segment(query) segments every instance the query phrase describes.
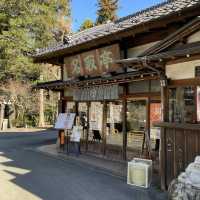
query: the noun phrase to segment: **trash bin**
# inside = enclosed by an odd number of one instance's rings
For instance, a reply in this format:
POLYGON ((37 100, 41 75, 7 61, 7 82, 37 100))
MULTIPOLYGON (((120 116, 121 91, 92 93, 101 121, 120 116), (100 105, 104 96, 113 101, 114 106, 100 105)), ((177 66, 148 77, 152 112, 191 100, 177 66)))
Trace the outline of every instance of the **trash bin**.
POLYGON ((147 188, 150 186, 152 178, 152 160, 142 159, 138 158, 134 158, 132 161, 128 162, 127 182, 127 184, 142 187, 147 188))

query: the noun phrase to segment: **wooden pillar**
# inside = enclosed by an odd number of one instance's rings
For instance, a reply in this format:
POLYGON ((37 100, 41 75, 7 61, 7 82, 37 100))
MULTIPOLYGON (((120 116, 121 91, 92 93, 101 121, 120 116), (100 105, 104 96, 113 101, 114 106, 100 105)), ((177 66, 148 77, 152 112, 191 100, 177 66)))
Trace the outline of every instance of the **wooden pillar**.
MULTIPOLYGON (((161 133, 160 138, 161 136, 160 143, 160 153, 159 151, 160 159, 160 169, 161 185, 162 190, 166 190, 166 177, 167 173, 166 168, 166 151, 165 147, 166 143, 165 130, 162 126, 161 131, 161 133)), ((161 86, 161 118, 162 122, 167 122, 168 120, 168 98, 167 87, 163 86, 161 86)))
POLYGON ((146 144, 148 152, 148 158, 151 159, 151 149, 150 134, 150 97, 148 97, 146 101, 146 127, 144 128, 146 128, 145 132, 146 130, 145 136, 146 144))
POLYGON ((105 155, 106 153, 106 130, 107 116, 107 102, 105 101, 103 101, 103 111, 102 126, 102 142, 103 140, 102 147, 102 154, 105 155))
POLYGON ((87 102, 87 124, 86 137, 86 153, 88 150, 88 146, 89 132, 89 127, 90 129, 89 125, 90 117, 89 118, 90 114, 89 116, 90 110, 90 102, 87 102))
POLYGON ((126 85, 128 84, 124 85, 123 90, 124 97, 122 101, 123 101, 122 104, 122 123, 123 139, 122 155, 123 160, 126 160, 127 158, 127 101, 126 96, 128 92, 128 85, 126 85))
POLYGON ((122 106, 122 120, 123 136, 123 141, 122 156, 123 160, 126 160, 127 158, 127 100, 128 99, 124 98, 122 104, 123 108, 122 106))
POLYGON ((79 113, 78 112, 78 106, 79 102, 75 102, 75 109, 76 117, 79 113))

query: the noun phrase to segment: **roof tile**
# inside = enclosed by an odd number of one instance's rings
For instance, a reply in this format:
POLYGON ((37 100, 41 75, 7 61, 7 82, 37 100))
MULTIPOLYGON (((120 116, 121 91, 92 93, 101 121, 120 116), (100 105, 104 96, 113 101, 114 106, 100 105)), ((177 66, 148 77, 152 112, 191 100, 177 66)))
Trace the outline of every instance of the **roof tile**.
POLYGON ((54 45, 47 48, 40 49, 34 56, 35 57, 40 57, 43 55, 72 47, 80 44, 86 42, 88 42, 95 39, 106 36, 113 33, 117 33, 119 31, 125 30, 127 29, 152 20, 177 12, 179 12, 186 8, 195 6, 200 5, 200 0, 168 0, 168 1, 135 13, 119 19, 114 22, 110 22, 106 24, 100 25, 74 34, 70 36, 65 36, 68 38, 69 42, 65 44, 60 42, 54 45))

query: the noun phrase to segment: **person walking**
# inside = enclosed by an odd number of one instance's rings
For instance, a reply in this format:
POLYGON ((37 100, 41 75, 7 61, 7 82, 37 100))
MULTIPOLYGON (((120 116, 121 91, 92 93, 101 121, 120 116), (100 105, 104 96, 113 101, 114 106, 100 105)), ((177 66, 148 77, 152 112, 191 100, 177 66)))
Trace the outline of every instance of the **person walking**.
POLYGON ((77 115, 76 120, 76 122, 74 126, 73 125, 72 133, 70 137, 70 141, 74 143, 74 149, 77 157, 78 156, 80 155, 80 144, 81 134, 83 130, 83 128, 80 124, 80 119, 77 115))

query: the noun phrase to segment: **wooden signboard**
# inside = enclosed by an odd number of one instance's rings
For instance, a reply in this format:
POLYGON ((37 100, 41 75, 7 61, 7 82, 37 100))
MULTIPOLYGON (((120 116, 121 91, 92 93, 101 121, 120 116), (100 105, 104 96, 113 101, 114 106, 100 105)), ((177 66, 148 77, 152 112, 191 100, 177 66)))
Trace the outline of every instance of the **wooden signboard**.
POLYGON ((87 75, 91 75, 96 76, 100 75, 105 72, 111 72, 116 70, 119 66, 118 64, 114 63, 114 61, 120 59, 120 53, 119 46, 120 45, 117 44, 113 45, 98 49, 90 51, 77 55, 65 58, 65 67, 69 78, 70 77, 75 77, 87 75))
POLYGON ((108 100, 112 100, 119 99, 119 97, 120 89, 118 85, 106 85, 102 86, 94 87, 90 88, 78 89, 74 89, 73 98, 76 101, 97 101, 108 100))
POLYGON ((73 113, 60 113, 58 116, 57 120, 55 124, 55 127, 53 128, 60 129, 65 129, 69 130, 72 129, 74 123, 75 115, 77 114, 73 113))

